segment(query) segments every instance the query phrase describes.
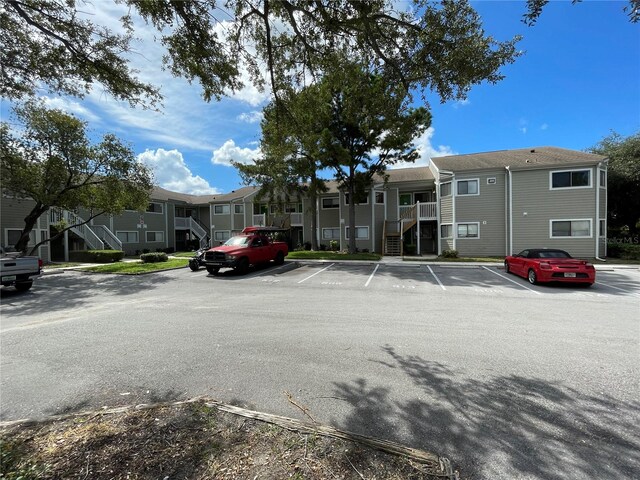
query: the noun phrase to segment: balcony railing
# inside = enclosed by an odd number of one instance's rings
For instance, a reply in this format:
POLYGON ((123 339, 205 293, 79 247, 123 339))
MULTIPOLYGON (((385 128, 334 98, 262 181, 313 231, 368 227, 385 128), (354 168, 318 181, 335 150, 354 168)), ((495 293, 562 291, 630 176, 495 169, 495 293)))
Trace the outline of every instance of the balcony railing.
POLYGON ((437 202, 419 202, 415 205, 404 205, 399 207, 399 219, 412 219, 416 220, 416 210, 418 213, 420 220, 435 220, 437 217, 437 202))

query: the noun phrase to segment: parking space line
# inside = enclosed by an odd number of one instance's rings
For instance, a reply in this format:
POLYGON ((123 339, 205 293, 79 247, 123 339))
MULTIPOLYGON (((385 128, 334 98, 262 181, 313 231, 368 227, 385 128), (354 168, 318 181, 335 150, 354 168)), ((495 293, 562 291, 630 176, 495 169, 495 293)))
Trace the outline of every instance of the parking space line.
POLYGON ((377 264, 375 268, 369 277, 366 283, 365 284, 365 288, 368 287, 368 286, 373 278, 378 269, 380 265, 381 264, 377 264))
POLYGON ((443 290, 446 290, 445 286, 444 286, 440 280, 435 274, 432 269, 431 266, 427 265, 427 267, 434 278, 443 290))
POLYGON ((640 296, 640 294, 633 291, 628 290, 615 286, 605 283, 604 283, 600 281, 596 281, 596 283, 607 287, 622 291, 623 292, 628 293, 635 296, 640 296))
POLYGON ((536 294, 541 295, 541 293, 526 286, 522 285, 519 283, 497 272, 492 270, 485 266, 481 267, 488 271, 497 275, 506 280, 530 291, 536 294))
POLYGON ((299 283, 297 284, 303 283, 303 282, 328 269, 334 265, 336 264, 334 263, 333 263, 328 266, 303 279, 296 283, 299 283))
POLYGON ((271 274, 274 272, 284 268, 289 267, 293 264, 290 263, 286 263, 282 265, 274 268, 268 268, 267 270, 259 272, 256 272, 252 274, 248 275, 241 279, 240 280, 240 281, 244 281, 248 280, 265 275, 271 274))

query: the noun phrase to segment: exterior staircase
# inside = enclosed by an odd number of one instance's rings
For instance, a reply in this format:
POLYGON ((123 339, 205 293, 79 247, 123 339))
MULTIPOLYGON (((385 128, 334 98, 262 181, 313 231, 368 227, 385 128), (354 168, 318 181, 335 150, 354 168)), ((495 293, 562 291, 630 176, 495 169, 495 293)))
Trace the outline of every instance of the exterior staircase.
POLYGON ((200 248, 204 248, 210 246, 210 236, 205 226, 193 217, 189 216, 190 217, 176 217, 174 221, 175 228, 181 230, 189 230, 193 234, 198 237, 199 241, 200 248))
POLYGON ((84 240, 85 244, 89 249, 102 250, 106 247, 101 238, 87 224, 83 224, 84 219, 72 212, 65 210, 55 208, 50 210, 50 224, 56 224, 62 222, 68 226, 73 225, 73 226, 70 230, 80 238, 84 240))
POLYGON ((416 210, 416 204, 411 207, 406 208, 401 211, 399 220, 389 221, 384 221, 383 232, 383 241, 384 255, 395 256, 403 256, 403 237, 406 232, 417 223, 416 210))

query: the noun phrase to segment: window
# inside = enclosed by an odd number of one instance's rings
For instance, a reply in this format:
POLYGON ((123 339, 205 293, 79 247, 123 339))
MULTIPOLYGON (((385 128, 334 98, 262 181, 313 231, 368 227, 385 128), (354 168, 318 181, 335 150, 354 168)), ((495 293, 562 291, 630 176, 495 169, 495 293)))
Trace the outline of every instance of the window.
POLYGON ((375 192, 375 204, 384 204, 385 202, 385 192, 375 192))
POLYGON ((322 201, 322 209, 335 209, 339 208, 339 198, 337 197, 331 197, 327 198, 323 198, 322 201))
POLYGON ((570 220, 550 220, 551 228, 551 238, 579 237, 583 238, 587 238, 591 237, 591 219, 574 219, 570 220))
MULTIPOLYGON (((364 227, 360 226, 361 227, 356 226, 355 231, 356 229, 356 234, 355 238, 358 240, 365 240, 369 238, 369 227, 367 226, 364 227)), ((345 239, 349 239, 349 226, 345 227, 345 239)))
POLYGON ((230 205, 226 204, 227 205, 214 205, 214 215, 228 215, 230 212, 230 205))
POLYGON ((440 185, 440 196, 443 197, 450 196, 452 192, 451 187, 451 182, 447 182, 440 185))
POLYGON ((599 170, 600 186, 600 187, 605 188, 606 188, 607 174, 608 173, 604 170, 599 170))
POLYGON ((399 205, 402 206, 409 206, 413 205, 412 198, 412 194, 410 193, 402 193, 400 194, 399 195, 399 205))
POLYGON ((146 212, 153 213, 163 213, 163 203, 151 202, 148 206, 146 210, 146 212))
POLYGON ((234 213, 237 214, 243 214, 244 212, 244 204, 235 204, 234 207, 234 213))
POLYGON ((557 171, 550 173, 551 177, 551 189, 572 188, 586 188, 591 187, 591 171, 587 169, 585 170, 557 171))
POLYGON ((472 180, 459 180, 456 182, 457 186, 457 195, 479 195, 479 179, 474 179, 472 180))
POLYGON ((441 238, 452 238, 453 234, 453 228, 451 224, 442 224, 441 227, 441 238))
POLYGON ((149 231, 145 232, 147 242, 164 242, 164 232, 160 231, 149 231))
POLYGON ((457 226, 457 238, 479 238, 479 223, 458 223, 457 226))
POLYGON ((340 229, 338 228, 322 228, 322 239, 325 240, 339 240, 340 238, 340 229))
POLYGON ((229 239, 230 237, 230 231, 215 231, 214 234, 214 240, 218 242, 223 242, 229 239))
MULTIPOLYGON (((18 242, 20 238, 22 233, 22 229, 6 229, 5 232, 6 243, 4 244, 7 246, 14 246, 18 242)), ((28 246, 35 246, 36 231, 32 230, 29 235, 28 246)))
POLYGON ((135 231, 117 231, 116 234, 117 238, 123 243, 138 243, 139 241, 139 232, 135 231))
MULTIPOLYGON (((356 202, 356 205, 368 205, 369 201, 369 199, 368 192, 365 192, 362 196, 359 201, 356 202)), ((349 194, 345 192, 345 205, 349 205, 349 194)))
POLYGON ((606 229, 606 222, 604 219, 600 219, 602 220, 599 220, 599 237, 606 237, 607 230, 606 229))

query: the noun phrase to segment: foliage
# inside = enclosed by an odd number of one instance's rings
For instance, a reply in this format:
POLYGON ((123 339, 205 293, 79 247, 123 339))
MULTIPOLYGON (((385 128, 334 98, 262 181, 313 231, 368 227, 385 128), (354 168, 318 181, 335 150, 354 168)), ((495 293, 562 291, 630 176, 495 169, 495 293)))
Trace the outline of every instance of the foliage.
POLYGON ((329 243, 329 247, 331 251, 337 251, 339 248, 339 242, 336 240, 331 240, 329 243))
POLYGON ((609 241, 607 245, 607 257, 617 258, 621 259, 630 260, 640 260, 640 244, 636 243, 624 243, 609 241))
POLYGON ((92 144, 88 137, 85 122, 60 110, 47 108, 43 103, 33 101, 14 107, 14 114, 18 123, 0 123, 0 188, 22 198, 28 198, 34 201, 34 206, 25 219, 25 226, 20 239, 14 248, 19 251, 26 251, 29 235, 39 217, 53 207, 71 210, 81 208, 90 212, 89 220, 100 214, 120 214, 125 208, 143 210, 148 203, 152 184, 151 172, 134 158, 133 151, 113 134, 106 134, 99 143, 92 144))
POLYGON ((417 247, 416 244, 405 244, 404 247, 404 253, 407 255, 415 255, 417 251, 417 247))
POLYGON ((144 253, 140 255, 140 259, 143 263, 147 263, 164 262, 168 261, 168 255, 163 252, 155 252, 151 253, 144 253))
MULTIPOLYGON (((544 8, 550 0, 527 0, 527 10, 523 17, 523 22, 530 26, 535 24, 540 16, 544 8)), ((628 4, 622 10, 627 13, 630 22, 635 23, 640 22, 640 0, 628 0, 628 4)), ((582 0, 572 0, 572 4, 582 3, 582 0)))
POLYGON ((519 38, 499 43, 483 31, 479 16, 467 1, 428 2, 416 0, 401 12, 394 1, 326 0, 311 2, 280 0, 259 2, 202 0, 163 2, 157 1, 122 0, 131 10, 121 20, 120 33, 99 24, 82 10, 91 10, 91 4, 82 0, 6 0, 0 14, 3 25, 0 46, 4 82, 0 94, 14 100, 34 93, 42 83, 51 91, 83 95, 97 82, 116 98, 135 104, 156 106, 160 97, 157 89, 138 80, 128 64, 134 32, 133 14, 137 13, 158 32, 157 37, 165 48, 164 66, 175 75, 200 83, 206 101, 243 86, 241 79, 246 69, 252 83, 260 89, 268 82, 276 95, 285 85, 299 85, 322 70, 324 59, 338 49, 350 48, 355 56, 365 58, 369 67, 386 76, 393 83, 435 91, 444 99, 464 97, 472 85, 487 81, 494 83, 502 78, 498 68, 513 61, 520 54, 514 47, 519 38))
POLYGON ((295 252, 289 252, 287 259, 307 260, 311 259, 326 260, 362 260, 375 261, 380 260, 381 256, 375 253, 353 253, 353 254, 341 252, 323 251, 293 251, 295 252))
POLYGON ((608 182, 607 189, 608 223, 611 233, 627 225, 631 231, 640 232, 636 224, 640 221, 640 131, 626 138, 613 131, 609 136, 605 137, 597 144, 589 149, 591 153, 603 155, 608 158, 607 177, 608 182))
POLYGON ((69 252, 70 260, 74 262, 93 263, 109 263, 121 261, 124 257, 124 252, 117 250, 80 250, 78 251, 73 251, 69 252))
POLYGON ((35 480, 41 478, 46 471, 45 467, 29 460, 23 451, 19 442, 11 441, 5 438, 0 438, 0 480, 35 480))
POLYGON ((458 256, 458 251, 453 249, 446 249, 448 250, 443 250, 441 256, 444 258, 457 258, 458 256))
POLYGON ((173 269, 183 268, 187 266, 189 260, 185 258, 172 258, 165 262, 160 262, 144 263, 140 261, 124 262, 113 263, 108 265, 103 265, 92 267, 83 268, 82 271, 87 271, 95 273, 99 273, 133 275, 141 274, 173 269))

